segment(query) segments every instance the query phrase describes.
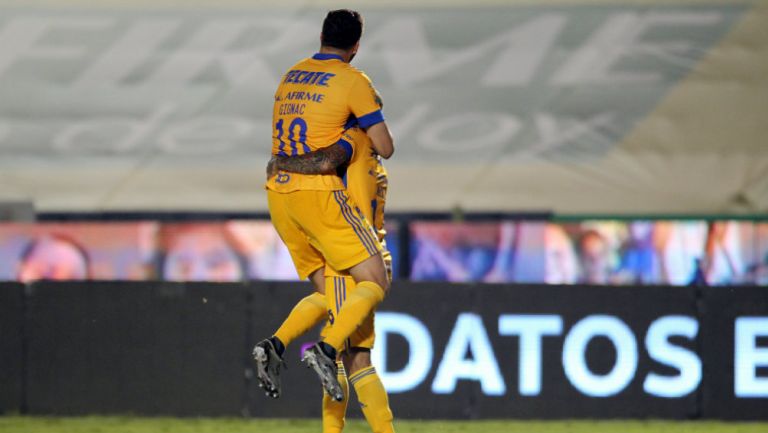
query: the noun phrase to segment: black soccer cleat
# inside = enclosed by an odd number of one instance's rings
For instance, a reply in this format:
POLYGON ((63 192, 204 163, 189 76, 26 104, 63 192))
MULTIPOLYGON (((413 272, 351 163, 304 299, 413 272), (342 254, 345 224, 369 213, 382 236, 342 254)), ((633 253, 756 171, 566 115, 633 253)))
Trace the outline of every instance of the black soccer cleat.
MULTIPOLYGON (((337 378, 337 365, 334 355, 326 353, 320 345, 325 343, 317 343, 305 351, 301 361, 306 364, 308 368, 312 368, 317 374, 326 393, 334 400, 339 402, 344 400, 344 393, 340 384, 337 378)), ((331 347, 326 345, 328 351, 335 351, 331 347)))
POLYGON ((259 387, 264 389, 267 396, 271 397, 276 399, 280 397, 281 390, 280 373, 280 368, 286 365, 283 359, 278 353, 274 343, 271 339, 265 339, 255 345, 253 352, 253 356, 256 366, 256 375, 259 382, 259 387))

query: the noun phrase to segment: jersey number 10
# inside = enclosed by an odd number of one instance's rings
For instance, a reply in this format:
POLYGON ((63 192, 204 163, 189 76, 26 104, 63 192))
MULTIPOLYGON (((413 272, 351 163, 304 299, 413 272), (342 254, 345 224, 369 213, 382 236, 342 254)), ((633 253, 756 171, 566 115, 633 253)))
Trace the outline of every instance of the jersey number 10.
MULTIPOLYGON (((305 120, 299 117, 292 120, 288 127, 288 134, 287 138, 289 142, 291 150, 290 156, 294 156, 310 152, 312 150, 306 145, 307 125, 305 120), (301 143, 302 148, 301 154, 299 152, 297 143, 301 143), (296 129, 298 129, 298 138, 296 134, 296 129)), ((286 143, 283 139, 284 132, 284 119, 281 118, 276 124, 275 127, 277 131, 277 138, 280 142, 278 155, 283 156, 288 156, 285 150, 286 143)))

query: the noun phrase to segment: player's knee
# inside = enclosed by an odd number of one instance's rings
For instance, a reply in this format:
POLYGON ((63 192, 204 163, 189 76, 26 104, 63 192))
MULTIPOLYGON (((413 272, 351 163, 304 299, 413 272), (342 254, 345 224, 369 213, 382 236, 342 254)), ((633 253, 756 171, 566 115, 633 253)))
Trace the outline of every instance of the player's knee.
POLYGON ((386 292, 388 292, 390 285, 390 281, 388 277, 386 267, 384 263, 383 259, 380 254, 372 257, 371 263, 372 261, 371 272, 371 280, 377 284, 386 292))
POLYGON ((388 279, 387 277, 386 279, 386 274, 383 276, 376 274, 370 276, 367 280, 375 283, 382 288, 385 294, 389 294, 388 293, 390 287, 390 283, 388 279))
POLYGON ((385 293, 388 293, 390 286, 390 282, 385 273, 383 277, 384 278, 379 278, 375 280, 372 280, 375 282, 383 289, 385 293))
POLYGON ((375 283, 381 287, 386 293, 389 288, 389 282, 383 260, 380 254, 369 257, 369 258, 348 270, 357 283, 364 281, 370 281, 375 283))

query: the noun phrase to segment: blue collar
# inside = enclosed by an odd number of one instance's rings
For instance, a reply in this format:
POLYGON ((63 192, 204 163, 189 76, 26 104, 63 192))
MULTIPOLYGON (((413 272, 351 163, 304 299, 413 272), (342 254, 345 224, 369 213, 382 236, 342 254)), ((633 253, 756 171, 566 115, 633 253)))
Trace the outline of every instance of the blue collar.
POLYGON ((321 53, 317 53, 312 56, 312 59, 319 60, 326 60, 335 59, 339 60, 344 61, 343 57, 339 55, 335 54, 321 53))

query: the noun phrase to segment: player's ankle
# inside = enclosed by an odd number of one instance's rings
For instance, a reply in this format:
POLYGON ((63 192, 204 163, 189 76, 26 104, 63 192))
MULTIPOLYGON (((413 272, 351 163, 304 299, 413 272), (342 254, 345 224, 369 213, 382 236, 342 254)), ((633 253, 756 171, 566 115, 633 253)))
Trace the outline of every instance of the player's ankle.
POLYGON ((335 348, 329 344, 324 342, 325 341, 319 341, 317 344, 321 351, 327 356, 332 359, 336 360, 337 356, 337 352, 335 348))
POLYGON ((281 340, 277 337, 273 336, 269 338, 275 348, 275 350, 280 357, 282 357, 285 351, 285 346, 281 340))

